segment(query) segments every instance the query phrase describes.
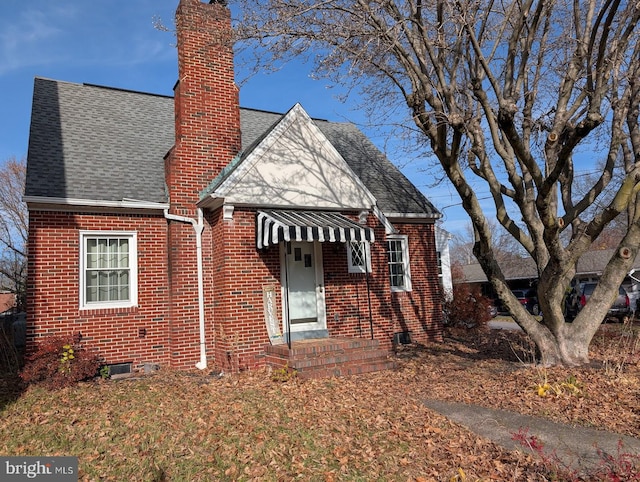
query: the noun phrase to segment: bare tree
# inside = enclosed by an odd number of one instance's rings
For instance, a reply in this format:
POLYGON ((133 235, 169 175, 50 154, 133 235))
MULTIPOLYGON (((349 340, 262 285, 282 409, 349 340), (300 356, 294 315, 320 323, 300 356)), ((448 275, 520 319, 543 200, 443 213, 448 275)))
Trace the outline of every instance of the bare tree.
POLYGON ((24 190, 26 171, 26 161, 13 158, 6 160, 0 170, 0 288, 15 293, 19 310, 23 310, 26 296, 26 251, 28 231, 28 215, 26 204, 21 200, 24 190))
MULTIPOLYGON (((476 262, 475 257, 473 254, 473 240, 464 234, 456 234, 452 236, 450 244, 450 257, 452 263, 456 263, 461 267, 467 265, 473 264, 476 262)), ((460 282, 465 281, 461 271, 459 278, 456 280, 460 282)))
POLYGON ((413 131, 420 134, 458 193, 474 229, 474 253, 499 297, 540 349, 544 364, 580 365, 588 362, 588 347, 640 246, 640 130, 638 126, 640 90, 640 46, 638 25, 640 6, 636 0, 504 0, 291 0, 239 1, 241 15, 236 24, 238 41, 247 41, 253 52, 267 52, 262 63, 271 67, 294 57, 307 56, 316 61, 316 73, 341 83, 360 87, 374 118, 399 105, 408 113, 413 131), (539 278, 538 293, 544 318, 541 322, 530 315, 511 294, 492 248, 490 226, 472 186, 479 180, 490 191, 499 222, 536 262, 539 278), (575 274, 576 264, 607 225, 621 213, 628 215, 627 228, 588 303, 572 324, 565 323, 562 304, 565 291, 575 274), (604 159, 603 171, 582 196, 573 190, 575 176, 583 164, 604 159), (588 210, 606 188, 614 192, 609 202, 595 210, 588 210), (613 174, 620 169, 620 183, 613 174))
MULTIPOLYGON (((521 246, 495 219, 492 218, 487 220, 491 233, 491 244, 493 252, 497 262, 503 266, 509 263, 518 261, 528 256, 521 246)), ((453 236, 450 248, 452 261, 457 261, 461 266, 478 262, 473 254, 474 240, 474 229, 470 222, 463 232, 453 236)))

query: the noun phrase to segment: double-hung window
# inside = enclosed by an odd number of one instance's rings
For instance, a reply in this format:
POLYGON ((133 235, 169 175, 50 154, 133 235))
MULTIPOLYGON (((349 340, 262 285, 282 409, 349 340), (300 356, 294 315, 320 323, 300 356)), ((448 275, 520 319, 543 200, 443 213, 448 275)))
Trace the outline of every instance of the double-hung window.
POLYGON ((347 243, 348 267, 348 273, 360 273, 371 272, 371 262, 370 245, 368 242, 358 241, 351 241, 347 243))
POLYGON ((137 305, 137 238, 135 232, 106 232, 82 231, 80 235, 81 250, 80 267, 80 304, 83 309, 102 308, 130 307, 137 305))
POLYGON ((411 291, 411 281, 409 265, 408 241, 407 236, 387 236, 388 261, 390 281, 392 291, 411 291))

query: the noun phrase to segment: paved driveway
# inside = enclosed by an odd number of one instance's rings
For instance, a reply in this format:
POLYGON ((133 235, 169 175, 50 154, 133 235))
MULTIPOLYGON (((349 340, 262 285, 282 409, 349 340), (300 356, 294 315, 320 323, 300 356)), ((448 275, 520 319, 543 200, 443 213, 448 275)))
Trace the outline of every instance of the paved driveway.
POLYGON ((511 321, 501 320, 497 319, 493 319, 488 322, 488 326, 492 329, 496 329, 517 330, 522 330, 515 322, 511 321))

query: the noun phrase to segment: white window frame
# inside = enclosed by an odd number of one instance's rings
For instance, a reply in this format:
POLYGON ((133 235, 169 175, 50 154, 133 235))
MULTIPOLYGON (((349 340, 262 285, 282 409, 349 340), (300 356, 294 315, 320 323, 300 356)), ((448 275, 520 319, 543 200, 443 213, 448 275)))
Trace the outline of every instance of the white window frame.
MULTIPOLYGON (((407 292, 412 290, 411 276, 410 271, 410 263, 408 243, 408 236, 404 235, 391 235, 387 237, 387 260, 390 286, 392 292, 407 292), (399 241, 401 250, 403 273, 403 278, 404 282, 402 286, 397 286, 393 284, 393 277, 391 271, 391 266, 392 264, 390 257, 391 251, 389 245, 392 241, 397 243, 399 241)), ((398 263, 392 263, 395 264, 400 264, 398 263)))
POLYGON ((348 273, 364 273, 366 272, 371 273, 372 270, 371 265, 371 258, 370 243, 365 241, 350 241, 346 243, 347 247, 348 267, 348 273), (353 244, 364 245, 366 265, 366 270, 364 264, 354 264, 352 248, 353 250, 353 244))
POLYGON ((79 270, 79 291, 80 309, 85 309, 124 308, 133 307, 138 305, 138 288, 137 233, 132 231, 80 231, 79 236, 80 255, 79 270), (88 301, 86 295, 86 265, 87 243, 88 239, 126 239, 129 241, 129 281, 130 291, 128 300, 106 301, 88 301))

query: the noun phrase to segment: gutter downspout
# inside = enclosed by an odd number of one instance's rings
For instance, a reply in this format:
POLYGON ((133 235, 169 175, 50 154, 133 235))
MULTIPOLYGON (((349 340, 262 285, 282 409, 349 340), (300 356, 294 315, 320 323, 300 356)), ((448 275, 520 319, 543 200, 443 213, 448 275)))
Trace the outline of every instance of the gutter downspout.
POLYGON ((164 211, 164 217, 169 220, 192 224, 196 235, 197 276, 198 282, 198 299, 199 321, 200 351, 200 361, 195 365, 199 370, 203 370, 207 368, 206 348, 205 339, 205 326, 204 303, 203 269, 202 254, 202 234, 204 229, 202 208, 197 209, 198 216, 197 220, 187 217, 170 214, 166 208, 164 211))

